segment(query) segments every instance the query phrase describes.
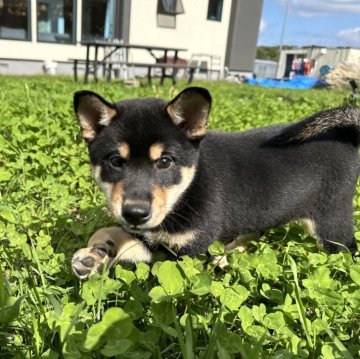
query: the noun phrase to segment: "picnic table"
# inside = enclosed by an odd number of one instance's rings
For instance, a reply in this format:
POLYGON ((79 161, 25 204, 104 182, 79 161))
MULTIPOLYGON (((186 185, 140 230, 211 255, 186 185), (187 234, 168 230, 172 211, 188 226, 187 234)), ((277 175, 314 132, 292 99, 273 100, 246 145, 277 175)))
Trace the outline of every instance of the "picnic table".
POLYGON ((74 63, 74 76, 76 81, 78 80, 77 71, 77 66, 80 62, 85 64, 85 70, 84 83, 87 83, 90 73, 94 76, 95 81, 97 81, 98 65, 108 66, 108 80, 111 80, 111 70, 114 62, 110 61, 113 53, 120 49, 128 49, 145 50, 155 59, 155 63, 142 63, 123 61, 117 61, 116 64, 138 67, 146 67, 148 70, 148 81, 150 85, 152 79, 151 70, 155 68, 161 69, 161 73, 160 84, 163 84, 165 78, 171 78, 174 85, 176 82, 176 74, 179 69, 185 69, 189 71, 189 78, 188 82, 192 82, 195 69, 195 67, 187 64, 178 63, 179 58, 178 53, 182 51, 187 51, 187 49, 170 47, 124 43, 118 41, 102 40, 94 40, 90 41, 82 41, 81 44, 86 47, 86 59, 71 59, 74 63), (107 51, 103 58, 99 58, 99 48, 106 48, 110 51, 107 51), (160 51, 161 55, 157 57, 154 53, 154 51, 160 51), (90 51, 93 47, 94 51, 90 51), (170 69, 170 73, 166 72, 170 69))

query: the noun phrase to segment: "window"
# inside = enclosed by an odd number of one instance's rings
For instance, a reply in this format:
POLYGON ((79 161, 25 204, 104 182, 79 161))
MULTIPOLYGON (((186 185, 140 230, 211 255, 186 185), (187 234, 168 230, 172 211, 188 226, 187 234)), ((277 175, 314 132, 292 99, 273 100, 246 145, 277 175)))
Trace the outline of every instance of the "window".
POLYGON ((223 4, 223 0, 209 0, 208 10, 207 19, 210 20, 217 21, 221 21, 222 12, 223 4))
POLYGON ((115 8, 116 4, 116 0, 89 0, 85 1, 83 0, 82 11, 82 40, 106 39, 110 39, 115 37, 115 18, 116 10, 115 8))
POLYGON ((40 42, 63 43, 75 43, 75 4, 76 6, 75 0, 37 0, 37 40, 40 42))
POLYGON ((176 15, 184 13, 184 9, 181 0, 158 0, 157 11, 157 22, 158 26, 163 27, 175 28, 176 26, 176 15))
POLYGON ((0 38, 5 39, 30 40, 30 0, 0 0, 0 38))
POLYGON ((158 6, 157 13, 160 14, 175 15, 182 14, 184 13, 184 9, 181 0, 158 0, 158 6))

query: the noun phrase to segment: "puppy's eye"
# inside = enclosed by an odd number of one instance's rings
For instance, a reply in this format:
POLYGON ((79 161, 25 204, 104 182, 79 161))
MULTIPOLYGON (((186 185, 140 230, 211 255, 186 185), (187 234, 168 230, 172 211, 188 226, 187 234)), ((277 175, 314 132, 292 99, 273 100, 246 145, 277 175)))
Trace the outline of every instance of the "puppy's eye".
POLYGON ((170 157, 166 156, 162 156, 157 162, 157 167, 160 169, 166 169, 170 167, 172 165, 173 161, 170 157))
POLYGON ((122 167, 124 163, 124 159, 122 157, 118 156, 111 156, 109 160, 112 166, 117 167, 122 167))

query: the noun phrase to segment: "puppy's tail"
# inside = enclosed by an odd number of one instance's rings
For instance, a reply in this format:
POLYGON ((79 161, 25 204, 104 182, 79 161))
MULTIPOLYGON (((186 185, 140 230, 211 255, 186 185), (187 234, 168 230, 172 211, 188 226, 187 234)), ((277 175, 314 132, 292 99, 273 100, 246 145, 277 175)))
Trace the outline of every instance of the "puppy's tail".
POLYGON ((270 141, 274 144, 293 144, 307 142, 319 138, 326 138, 326 137, 352 143, 356 146, 360 146, 360 108, 352 107, 340 107, 317 113, 304 120, 287 127, 270 141))

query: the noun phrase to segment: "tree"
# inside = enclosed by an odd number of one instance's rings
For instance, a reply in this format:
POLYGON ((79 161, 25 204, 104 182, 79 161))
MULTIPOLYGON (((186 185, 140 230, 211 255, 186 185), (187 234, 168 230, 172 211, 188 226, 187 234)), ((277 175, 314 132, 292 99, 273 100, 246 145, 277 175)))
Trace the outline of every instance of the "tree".
MULTIPOLYGON (((257 49, 256 55, 256 59, 278 61, 279 57, 279 46, 258 46, 257 49)), ((294 47, 286 45, 282 47, 284 48, 282 49, 290 49, 294 47)))

